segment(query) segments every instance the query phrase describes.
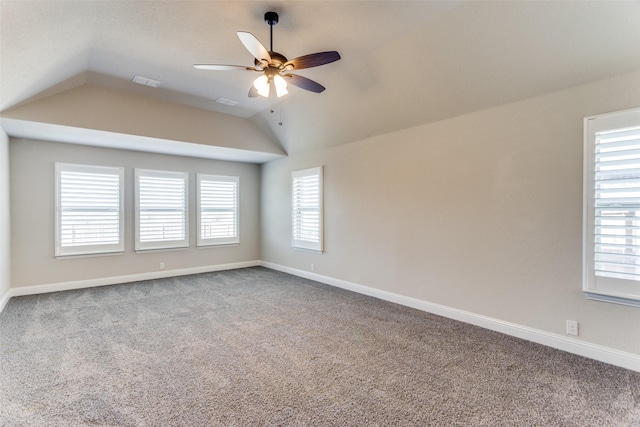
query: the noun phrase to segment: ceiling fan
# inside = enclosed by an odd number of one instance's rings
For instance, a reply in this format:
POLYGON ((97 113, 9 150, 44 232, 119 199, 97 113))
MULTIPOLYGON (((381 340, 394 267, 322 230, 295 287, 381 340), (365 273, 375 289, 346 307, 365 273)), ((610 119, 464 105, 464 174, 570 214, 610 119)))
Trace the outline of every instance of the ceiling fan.
POLYGON ((254 67, 234 65, 202 64, 193 64, 196 69, 224 71, 237 70, 259 72, 263 74, 255 80, 248 93, 249 97, 255 97, 259 95, 269 97, 271 87, 274 86, 278 97, 288 94, 287 85, 288 83, 306 90, 317 93, 324 91, 325 87, 310 79, 289 72, 292 71, 324 65, 341 59, 339 53, 335 51, 320 52, 306 55, 290 60, 280 53, 273 51, 273 26, 278 23, 279 19, 277 12, 267 12, 264 16, 265 21, 270 27, 270 50, 268 51, 252 33, 241 31, 236 32, 245 48, 254 56, 254 67))

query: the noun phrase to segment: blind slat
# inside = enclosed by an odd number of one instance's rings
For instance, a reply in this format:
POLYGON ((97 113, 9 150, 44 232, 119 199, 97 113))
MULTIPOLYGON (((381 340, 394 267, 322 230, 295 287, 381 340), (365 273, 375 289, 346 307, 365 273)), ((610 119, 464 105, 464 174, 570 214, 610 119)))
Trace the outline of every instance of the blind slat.
MULTIPOLYGON (((185 241, 187 237, 187 195, 186 191, 187 185, 186 174, 179 172, 149 171, 137 170, 138 188, 137 192, 138 214, 138 230, 137 237, 139 244, 147 244, 180 241, 185 241)), ((155 246, 145 245, 144 248, 154 248, 155 246)), ((156 247, 165 247, 163 244, 156 247)))
POLYGON ((238 242, 238 185, 239 181, 237 177, 229 177, 200 174, 198 177, 199 191, 199 243, 204 244, 233 243, 238 242))
POLYGON ((123 169, 116 167, 93 166, 62 163, 55 163, 56 179, 56 256, 78 255, 100 253, 123 251, 122 220, 122 207, 123 169))
POLYGON ((640 129, 608 132, 596 135, 594 174, 594 211, 595 215, 594 240, 595 274, 600 276, 636 280, 640 279, 640 179, 640 129))
POLYGON ((108 168, 114 172, 106 173, 102 167, 81 166, 85 169, 94 169, 96 173, 82 172, 74 172, 75 165, 57 164, 57 177, 58 231, 57 251, 64 255, 64 248, 87 246, 118 245, 121 241, 121 172, 116 168, 108 168))
POLYGON ((292 185, 292 231, 294 246, 298 246, 304 248, 322 250, 321 243, 321 177, 321 168, 311 170, 301 171, 294 173, 292 185))

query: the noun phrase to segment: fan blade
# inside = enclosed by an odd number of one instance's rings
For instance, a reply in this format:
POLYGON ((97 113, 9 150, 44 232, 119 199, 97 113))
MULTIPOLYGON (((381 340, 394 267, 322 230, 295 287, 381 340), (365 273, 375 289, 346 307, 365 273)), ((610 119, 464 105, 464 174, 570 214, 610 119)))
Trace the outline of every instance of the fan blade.
POLYGON ((325 87, 314 81, 305 77, 297 75, 290 74, 286 74, 282 76, 287 79, 288 79, 288 83, 306 90, 317 93, 322 93, 325 89, 325 87))
POLYGON ((258 92, 254 85, 252 84, 248 93, 248 96, 251 97, 258 97, 258 92))
POLYGON ((290 70, 292 65, 295 70, 307 68, 315 67, 327 64, 338 60, 341 58, 338 52, 334 51, 323 52, 315 53, 295 58, 285 63, 284 66, 285 69, 290 70))
POLYGON ((194 64, 194 68, 199 69, 205 70, 224 71, 242 70, 259 71, 255 68, 245 66, 231 65, 205 64, 194 64))
POLYGON ((254 35, 248 32, 238 31, 238 36, 245 47, 258 61, 266 61, 267 63, 271 63, 271 57, 266 49, 254 35))

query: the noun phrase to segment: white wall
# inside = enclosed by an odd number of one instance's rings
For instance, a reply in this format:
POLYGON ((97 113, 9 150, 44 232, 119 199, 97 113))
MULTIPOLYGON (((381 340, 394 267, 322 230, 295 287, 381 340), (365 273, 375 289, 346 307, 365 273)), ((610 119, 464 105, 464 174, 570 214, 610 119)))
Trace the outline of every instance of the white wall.
POLYGON ((640 72, 556 93, 392 133, 325 150, 306 153, 265 164, 262 168, 262 260, 308 272, 313 262, 316 273, 552 333, 564 335, 565 319, 580 321, 580 340, 640 355, 640 309, 587 300, 581 291, 582 233, 582 176, 583 118, 587 116, 640 106, 640 72), (325 254, 319 255, 291 250, 290 178, 292 171, 324 164, 325 254))
POLYGON ((9 138, 5 132, 0 127, 0 310, 4 301, 8 298, 10 286, 10 191, 9 148, 9 138))
POLYGON ((259 186, 260 174, 258 165, 253 164, 217 161, 57 143, 11 138, 10 143, 11 183, 11 280, 13 289, 29 286, 44 285, 130 275, 158 272, 160 262, 164 262, 167 270, 178 270, 259 260, 259 186), (111 166, 125 167, 125 255, 55 259, 54 254, 54 162, 61 162, 111 166), (134 215, 133 168, 179 171, 190 172, 189 188, 190 246, 187 250, 134 253, 134 215), (240 244, 236 246, 195 248, 196 237, 195 172, 240 176, 240 244))

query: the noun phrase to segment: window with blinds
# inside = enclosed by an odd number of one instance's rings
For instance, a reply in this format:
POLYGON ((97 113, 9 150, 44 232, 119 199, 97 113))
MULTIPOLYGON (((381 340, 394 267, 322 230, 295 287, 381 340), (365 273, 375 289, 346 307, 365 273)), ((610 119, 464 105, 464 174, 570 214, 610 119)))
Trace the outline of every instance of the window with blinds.
POLYGON ((123 202, 123 168, 56 163, 55 168, 55 256, 66 256, 96 254, 116 253, 124 251, 123 202))
POLYGON ((585 256, 586 261, 584 290, 589 297, 627 304, 640 306, 640 109, 636 110, 594 117, 587 119, 585 182, 586 205, 585 256))
POLYGON ((201 174, 197 174, 198 228, 197 245, 202 246, 232 244, 239 244, 238 219, 239 189, 239 176, 225 176, 201 174))
POLYGON ((135 169, 136 195, 136 229, 135 250, 144 250, 179 248, 188 247, 188 204, 187 199, 188 189, 188 173, 183 172, 156 171, 139 169, 135 169))
POLYGON ((317 167, 293 172, 292 177, 292 246, 295 248, 319 252, 323 252, 323 215, 322 202, 323 198, 322 167, 317 167))

